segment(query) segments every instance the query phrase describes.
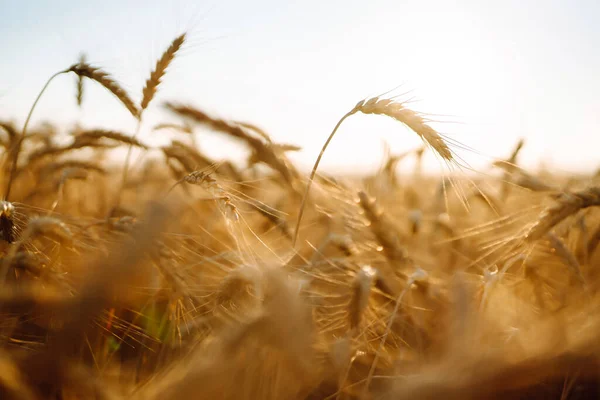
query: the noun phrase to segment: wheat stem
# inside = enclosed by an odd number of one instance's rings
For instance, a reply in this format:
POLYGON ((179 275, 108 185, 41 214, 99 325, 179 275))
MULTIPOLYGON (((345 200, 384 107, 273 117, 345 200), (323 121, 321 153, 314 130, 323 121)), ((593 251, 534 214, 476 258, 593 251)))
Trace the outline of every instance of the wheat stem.
POLYGON ((27 130, 28 126, 35 108, 42 96, 45 91, 53 79, 62 74, 68 72, 68 70, 63 70, 52 75, 48 80, 39 93, 30 109, 24 124, 21 136, 16 142, 16 148, 14 152, 10 171, 5 193, 4 200, 8 201, 11 189, 18 163, 18 157, 21 149, 23 138, 24 140, 27 130))
POLYGON ((299 213, 297 219, 292 242, 292 247, 295 248, 298 236, 300 224, 304 211, 309 192, 316 173, 318 167, 322 157, 329 144, 337 131, 345 119, 356 113, 356 111, 352 110, 342 117, 338 122, 329 136, 327 140, 321 150, 314 165, 310 175, 309 180, 304 193, 300 207, 299 213))

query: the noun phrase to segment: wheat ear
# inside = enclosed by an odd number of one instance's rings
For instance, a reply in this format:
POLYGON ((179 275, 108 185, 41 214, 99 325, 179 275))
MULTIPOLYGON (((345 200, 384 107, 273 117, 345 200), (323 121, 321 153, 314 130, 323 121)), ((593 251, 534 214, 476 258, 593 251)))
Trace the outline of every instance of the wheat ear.
POLYGON ((160 84, 162 78, 165 74, 168 67, 174 59, 176 54, 184 43, 186 36, 185 32, 183 34, 174 39, 168 49, 164 52, 159 60, 157 60, 156 65, 145 85, 143 89, 143 97, 141 103, 141 109, 142 111, 146 109, 156 93, 157 88, 160 84))
POLYGON ((357 113, 384 115, 392 118, 406 125, 418 135, 440 155, 445 161, 454 161, 453 154, 439 133, 429 126, 421 116, 416 112, 406 108, 403 104, 390 99, 381 99, 377 96, 368 100, 362 100, 356 104, 356 106, 340 119, 332 132, 329 136, 322 148, 313 167, 302 201, 296 223, 292 246, 295 247, 297 240, 300 225, 309 192, 321 159, 325 151, 338 129, 345 119, 357 113))
MULTIPOLYGON (((141 107, 137 114, 138 122, 136 130, 133 136, 134 140, 137 136, 141 127, 141 119, 143 111, 146 109, 156 92, 157 87, 161 83, 161 79, 164 75, 167 68, 173 60, 177 51, 180 49, 185 39, 185 33, 174 39, 174 40, 158 61, 143 89, 141 107)), ((116 203, 115 207, 119 206, 122 193, 127 184, 130 160, 132 155, 133 146, 130 145, 127 152, 122 173, 121 183, 121 187, 118 192, 116 199, 116 203)))
POLYGON ((73 72, 78 76, 87 78, 96 81, 118 98, 131 114, 137 119, 139 119, 140 111, 128 94, 108 73, 103 71, 99 68, 93 67, 85 62, 81 62, 73 65, 64 72, 73 72))
POLYGON ((233 137, 243 141, 254 151, 259 159, 279 173, 292 190, 296 190, 295 184, 297 179, 298 173, 292 165, 286 161, 285 157, 276 150, 271 143, 266 143, 259 139, 248 134, 241 126, 222 119, 212 117, 200 110, 192 107, 173 103, 165 103, 166 108, 173 112, 198 124, 204 125, 209 127, 216 131, 225 133, 233 137))
POLYGON ((594 206, 600 206, 600 187, 591 187, 578 192, 563 193, 557 203, 544 210, 537 220, 529 229, 525 234, 525 238, 530 241, 535 241, 541 238, 560 222, 582 209, 594 206))

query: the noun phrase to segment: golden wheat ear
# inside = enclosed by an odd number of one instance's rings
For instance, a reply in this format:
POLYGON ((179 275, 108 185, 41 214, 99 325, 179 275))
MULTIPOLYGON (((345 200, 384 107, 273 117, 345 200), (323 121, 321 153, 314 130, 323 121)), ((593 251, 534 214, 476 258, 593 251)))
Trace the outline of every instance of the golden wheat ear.
POLYGON ((145 85, 143 89, 143 96, 140 107, 142 111, 146 109, 156 94, 157 89, 161 82, 162 77, 164 76, 168 67, 174 59, 176 54, 184 43, 186 36, 185 32, 183 34, 174 39, 172 43, 157 62, 155 67, 145 85))
POLYGON ((390 99, 381 99, 376 97, 371 99, 359 102, 352 111, 352 113, 360 112, 366 114, 384 115, 392 118, 402 123, 407 126, 418 135, 440 155, 444 160, 453 161, 453 155, 450 149, 439 133, 426 123, 424 119, 416 112, 405 107, 405 105, 390 99))
POLYGON ((64 72, 73 72, 79 77, 84 77, 96 81, 118 98, 131 114, 133 116, 137 119, 139 119, 140 111, 128 94, 108 73, 99 68, 93 67, 85 62, 81 62, 71 66, 64 72))
POLYGON ((329 144, 337 131, 345 119, 357 113, 383 115, 390 117, 402 123, 408 127, 413 131, 443 159, 448 162, 454 162, 455 160, 452 152, 440 134, 426 123, 424 119, 416 112, 406 108, 404 104, 397 102, 392 99, 382 99, 377 96, 368 100, 364 99, 357 103, 354 108, 341 118, 336 125, 324 144, 315 162, 308 181, 297 218, 293 242, 294 248, 297 240, 300 225, 309 192, 321 159, 329 144))

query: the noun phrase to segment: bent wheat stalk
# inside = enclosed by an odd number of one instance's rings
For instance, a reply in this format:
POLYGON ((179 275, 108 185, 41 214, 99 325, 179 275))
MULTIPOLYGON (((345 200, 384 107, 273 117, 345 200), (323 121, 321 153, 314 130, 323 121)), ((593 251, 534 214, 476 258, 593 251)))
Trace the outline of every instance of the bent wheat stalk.
POLYGON ((364 99, 357 103, 355 107, 342 117, 338 122, 329 136, 322 148, 313 167, 302 201, 296 223, 292 246, 295 247, 299 231, 300 224, 304 211, 310 189, 320 162, 324 153, 335 134, 343 122, 349 117, 359 112, 366 114, 384 115, 392 118, 404 124, 417 134, 445 160, 450 162, 454 160, 452 152, 439 133, 429 126, 421 116, 416 112, 406 108, 403 103, 399 103, 391 99, 381 99, 377 96, 368 100, 364 99))

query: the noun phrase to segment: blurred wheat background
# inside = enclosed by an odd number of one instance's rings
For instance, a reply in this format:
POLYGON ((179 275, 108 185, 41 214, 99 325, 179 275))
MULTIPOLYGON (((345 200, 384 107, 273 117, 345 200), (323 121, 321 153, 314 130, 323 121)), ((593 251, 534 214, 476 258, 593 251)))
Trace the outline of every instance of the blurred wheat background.
POLYGON ((600 173, 598 160, 600 32, 596 22, 600 7, 596 2, 345 1, 288 3, 231 1, 210 3, 107 0, 103 2, 39 1, 33 4, 2 1, 0 91, 0 397, 11 399, 488 399, 529 398, 581 399, 598 397, 600 276, 600 173))

